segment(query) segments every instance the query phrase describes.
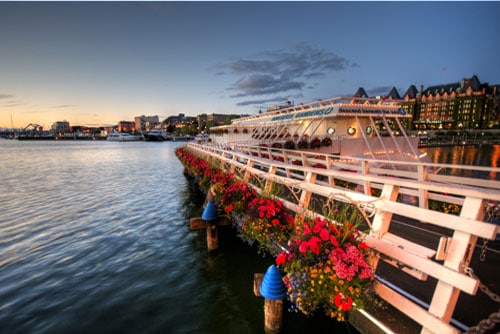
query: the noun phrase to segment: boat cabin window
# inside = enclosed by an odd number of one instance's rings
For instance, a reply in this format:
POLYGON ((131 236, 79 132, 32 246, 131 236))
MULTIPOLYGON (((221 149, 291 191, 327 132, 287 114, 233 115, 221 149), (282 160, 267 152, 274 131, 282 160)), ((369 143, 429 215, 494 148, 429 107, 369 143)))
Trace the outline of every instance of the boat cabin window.
POLYGON ((351 126, 351 128, 350 126, 347 130, 347 133, 352 136, 353 135, 356 133, 356 129, 355 128, 351 126))
POLYGON ((329 135, 333 135, 335 133, 335 129, 333 127, 329 127, 327 130, 327 132, 329 135))

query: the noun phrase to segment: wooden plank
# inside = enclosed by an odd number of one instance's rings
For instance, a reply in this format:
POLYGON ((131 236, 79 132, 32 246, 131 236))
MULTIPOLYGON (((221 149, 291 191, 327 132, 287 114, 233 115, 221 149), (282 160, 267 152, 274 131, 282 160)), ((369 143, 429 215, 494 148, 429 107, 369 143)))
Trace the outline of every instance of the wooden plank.
POLYGON ((459 333, 458 330, 449 324, 442 321, 429 313, 424 309, 403 296, 399 294, 383 284, 376 282, 375 285, 375 291, 380 297, 399 310, 421 325, 432 330, 435 333, 459 333))
POLYGON ((439 280, 456 287, 469 294, 474 295, 477 291, 479 285, 479 281, 467 276, 466 275, 443 266, 431 260, 418 256, 396 246, 384 240, 375 238, 374 236, 368 235, 365 240, 368 245, 377 251, 413 268, 421 271, 439 280))
POLYGON ((375 206, 379 209, 422 221, 453 230, 461 231, 467 233, 491 240, 495 239, 498 232, 498 226, 493 224, 487 223, 464 217, 455 216, 448 214, 416 207, 409 205, 390 201, 382 198, 380 202, 374 202, 375 206))
POLYGON ((391 259, 385 258, 381 259, 387 263, 396 268, 397 268, 411 276, 412 276, 422 281, 426 281, 428 277, 428 275, 418 270, 404 266, 402 269, 400 265, 399 266, 399 262, 391 259))
MULTIPOLYGON (((194 230, 205 229, 206 227, 206 222, 200 217, 194 217, 190 219, 190 230, 194 230)), ((224 217, 220 217, 217 223, 217 226, 226 226, 231 224, 230 220, 223 216, 224 217)))
POLYGON ((435 256, 436 250, 431 249, 412 242, 408 240, 398 236, 391 233, 387 233, 383 235, 382 239, 398 247, 418 256, 429 259, 435 256))
POLYGON ((205 221, 200 218, 202 217, 195 217, 190 219, 190 230, 194 230, 205 229, 206 227, 205 221))

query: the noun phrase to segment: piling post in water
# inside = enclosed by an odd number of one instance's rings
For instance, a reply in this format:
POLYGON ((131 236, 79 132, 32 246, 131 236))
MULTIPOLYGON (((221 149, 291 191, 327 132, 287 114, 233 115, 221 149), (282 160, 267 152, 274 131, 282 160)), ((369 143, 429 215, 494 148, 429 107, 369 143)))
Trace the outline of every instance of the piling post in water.
POLYGON ((257 281, 262 277, 262 281, 258 290, 261 296, 265 298, 264 308, 265 324, 265 332, 269 334, 279 333, 282 329, 283 307, 283 299, 286 295, 286 287, 282 279, 281 274, 277 267, 273 264, 267 270, 263 277, 256 274, 253 278, 257 281))
POLYGON ((206 206, 201 217, 203 221, 205 221, 206 232, 207 242, 207 247, 209 251, 214 251, 218 249, 218 233, 217 224, 218 218, 217 209, 211 200, 209 201, 206 206))
POLYGON ((230 225, 230 221, 224 217, 219 218, 215 204, 211 201, 208 201, 205 207, 203 212, 202 217, 195 217, 190 219, 190 230, 197 230, 206 229, 207 247, 209 251, 214 251, 218 250, 218 227, 230 225))

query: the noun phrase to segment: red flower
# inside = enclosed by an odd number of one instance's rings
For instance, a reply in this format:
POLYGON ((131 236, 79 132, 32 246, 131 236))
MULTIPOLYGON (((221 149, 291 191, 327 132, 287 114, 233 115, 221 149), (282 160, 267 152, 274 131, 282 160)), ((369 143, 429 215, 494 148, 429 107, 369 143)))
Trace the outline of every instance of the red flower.
POLYGON ((330 238, 330 236, 328 230, 326 228, 322 228, 324 229, 321 229, 320 234, 319 234, 321 239, 324 241, 328 241, 330 238))
POLYGON ((276 265, 279 266, 285 263, 286 261, 286 254, 287 253, 283 252, 279 254, 276 259, 276 265))
POLYGON ((309 246, 309 243, 307 241, 303 241, 300 243, 299 250, 302 253, 306 253, 309 246))
POLYGON ((347 295, 347 300, 342 294, 338 294, 335 298, 335 302, 336 306, 341 308, 344 311, 348 311, 351 309, 352 303, 352 298, 348 296, 347 295))
POLYGON ((361 242, 358 247, 361 249, 369 249, 369 247, 365 242, 361 242))
POLYGON ((311 242, 309 246, 311 250, 315 255, 319 255, 320 251, 320 248, 318 243, 316 242, 311 242))
POLYGON ((225 208, 225 212, 227 213, 230 213, 234 208, 232 204, 230 204, 225 208))

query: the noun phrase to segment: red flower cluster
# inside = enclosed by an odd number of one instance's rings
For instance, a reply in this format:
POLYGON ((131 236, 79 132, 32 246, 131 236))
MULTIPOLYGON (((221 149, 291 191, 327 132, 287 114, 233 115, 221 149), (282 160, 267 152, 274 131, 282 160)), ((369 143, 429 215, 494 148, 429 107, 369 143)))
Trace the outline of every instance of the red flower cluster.
POLYGON ((233 214, 231 213, 240 214, 246 210, 248 202, 252 200, 256 197, 256 193, 255 189, 251 187, 248 183, 240 181, 235 181, 227 186, 222 195, 221 201, 221 205, 224 209, 227 214, 233 214))
POLYGON ((294 217, 284 209, 282 201, 266 198, 255 198, 249 202, 244 215, 245 217, 241 227, 242 231, 242 237, 250 242, 258 241, 259 248, 268 252, 274 255, 278 254, 281 250, 281 246, 286 244, 293 232, 294 228, 294 217))
POLYGON ((288 296, 298 309, 307 314, 314 312, 319 307, 323 308, 328 315, 339 320, 344 319, 343 312, 350 310, 354 302, 360 308, 363 303, 363 298, 374 277, 366 260, 368 246, 360 240, 360 233, 352 223, 336 224, 318 217, 316 219, 305 221, 296 228, 295 235, 288 241, 287 249, 276 256, 276 263, 285 273, 285 281, 288 287, 288 296))

